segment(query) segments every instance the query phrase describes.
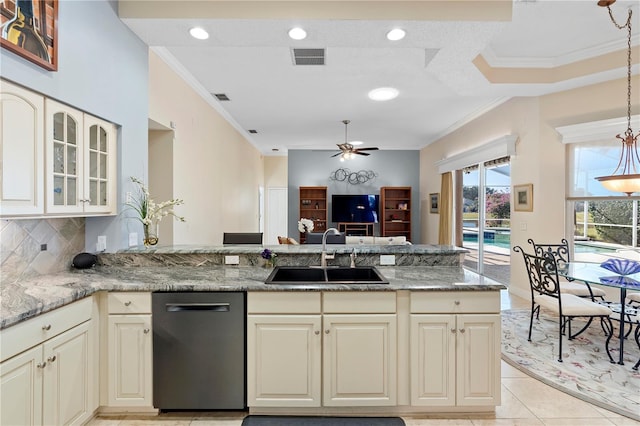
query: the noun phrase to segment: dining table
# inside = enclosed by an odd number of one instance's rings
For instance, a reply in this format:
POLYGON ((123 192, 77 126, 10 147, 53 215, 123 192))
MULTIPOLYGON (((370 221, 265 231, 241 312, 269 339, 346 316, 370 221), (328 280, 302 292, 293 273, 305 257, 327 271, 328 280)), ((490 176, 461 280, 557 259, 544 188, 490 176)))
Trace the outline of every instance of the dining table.
MULTIPOLYGON (((581 281, 590 284, 595 284, 608 287, 618 288, 620 293, 620 299, 619 303, 604 302, 599 302, 607 305, 613 312, 619 316, 619 357, 618 364, 623 365, 625 333, 625 325, 630 322, 634 317, 636 322, 640 313, 640 309, 630 307, 626 304, 627 290, 640 290, 640 272, 629 274, 624 274, 616 273, 601 266, 601 263, 578 262, 571 261, 557 266, 558 275, 576 281, 581 281)), ((628 325, 633 328, 632 324, 628 325)))

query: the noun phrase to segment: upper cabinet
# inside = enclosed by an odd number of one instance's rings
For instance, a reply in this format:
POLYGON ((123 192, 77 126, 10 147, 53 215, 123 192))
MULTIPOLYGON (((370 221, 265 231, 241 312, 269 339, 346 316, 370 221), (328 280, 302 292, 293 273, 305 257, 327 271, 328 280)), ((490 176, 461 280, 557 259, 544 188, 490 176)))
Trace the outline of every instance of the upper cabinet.
POLYGON ((83 215, 83 216, 117 214, 116 196, 117 178, 116 128, 113 124, 5 81, 0 81, 0 217, 30 217, 46 215, 64 216, 83 215))
POLYGON ((116 156, 115 130, 112 124, 47 98, 45 102, 46 118, 46 213, 96 213, 107 214, 115 212, 116 172, 115 164, 116 156))
POLYGON ((0 176, 1 180, 0 189, 0 215, 4 216, 21 215, 40 215, 44 213, 44 100, 42 96, 1 80, 0 85, 0 176))

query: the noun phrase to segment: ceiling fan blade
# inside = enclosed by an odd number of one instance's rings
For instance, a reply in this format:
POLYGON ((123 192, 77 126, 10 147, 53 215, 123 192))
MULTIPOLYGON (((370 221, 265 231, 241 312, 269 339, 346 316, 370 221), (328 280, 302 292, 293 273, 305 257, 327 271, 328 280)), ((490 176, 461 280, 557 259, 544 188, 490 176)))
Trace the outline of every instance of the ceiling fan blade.
POLYGON ((334 157, 344 154, 341 152, 339 152, 335 154, 330 157, 334 157))
POLYGON ((365 156, 369 156, 370 155, 369 153, 365 153, 356 151, 354 151, 351 153, 365 156))
POLYGON ((379 150, 379 148, 377 147, 370 147, 368 148, 357 148, 357 151, 370 150, 379 150))

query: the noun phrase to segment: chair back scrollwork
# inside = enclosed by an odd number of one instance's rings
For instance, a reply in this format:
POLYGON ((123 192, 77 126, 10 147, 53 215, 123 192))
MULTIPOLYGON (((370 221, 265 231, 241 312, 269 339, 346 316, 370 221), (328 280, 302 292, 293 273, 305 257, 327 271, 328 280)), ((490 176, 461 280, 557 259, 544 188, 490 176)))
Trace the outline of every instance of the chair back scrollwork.
POLYGON ((563 266, 571 261, 570 254, 569 245, 567 240, 563 238, 560 244, 537 244, 529 237, 528 242, 533 246, 535 255, 538 256, 542 256, 547 253, 553 256, 559 268, 563 266))
POLYGON ((557 264, 554 255, 546 251, 542 252, 540 256, 526 253, 520 246, 515 246, 513 251, 520 252, 523 256, 526 270, 528 275, 532 295, 535 299, 535 294, 546 295, 559 299, 560 290, 559 285, 559 277, 557 271, 557 264))

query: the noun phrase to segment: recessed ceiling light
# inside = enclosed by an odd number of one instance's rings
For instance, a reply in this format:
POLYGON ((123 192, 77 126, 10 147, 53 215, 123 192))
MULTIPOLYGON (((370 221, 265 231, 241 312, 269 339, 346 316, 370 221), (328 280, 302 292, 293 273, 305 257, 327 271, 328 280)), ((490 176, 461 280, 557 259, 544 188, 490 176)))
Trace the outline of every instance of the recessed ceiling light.
POLYGON ((390 87, 380 87, 382 88, 373 89, 368 93, 368 97, 372 100, 379 101, 386 101, 391 100, 397 97, 399 93, 397 89, 390 87))
POLYGON ((350 141, 349 144, 356 146, 362 145, 363 143, 363 141, 350 141))
POLYGON ((195 38, 200 40, 204 40, 209 38, 209 35, 207 31, 200 27, 194 27, 189 30, 191 36, 195 38))
POLYGON ((288 34, 291 39, 298 40, 302 40, 306 38, 307 34, 305 30, 301 28, 297 27, 291 29, 288 33, 288 34))
POLYGON ((396 41, 400 40, 404 38, 406 34, 405 30, 398 28, 396 28, 389 31, 386 36, 387 36, 388 40, 395 41, 396 41))

